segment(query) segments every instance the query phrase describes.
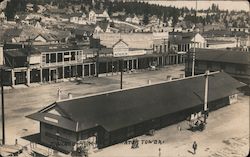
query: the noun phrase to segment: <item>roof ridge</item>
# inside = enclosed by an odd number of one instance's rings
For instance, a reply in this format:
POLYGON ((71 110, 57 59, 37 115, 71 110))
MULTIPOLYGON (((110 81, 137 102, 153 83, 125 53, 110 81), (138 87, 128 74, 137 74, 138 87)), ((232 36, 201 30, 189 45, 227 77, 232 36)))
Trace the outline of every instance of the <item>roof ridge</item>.
MULTIPOLYGON (((89 97, 100 95, 113 93, 118 92, 125 91, 133 89, 141 88, 150 86, 157 85, 161 84, 166 83, 176 82, 177 81, 190 79, 199 77, 207 75, 205 74, 199 74, 199 75, 184 77, 186 78, 180 78, 172 80, 167 81, 163 81, 155 83, 143 85, 135 86, 137 87, 132 87, 124 89, 119 89, 108 91, 97 93, 90 94, 82 96, 75 97, 70 99, 65 99, 57 101, 56 102, 56 103, 65 102, 73 100, 80 99, 84 98, 89 97)), ((223 72, 217 71, 215 72, 210 72, 210 74, 225 73, 223 72)))

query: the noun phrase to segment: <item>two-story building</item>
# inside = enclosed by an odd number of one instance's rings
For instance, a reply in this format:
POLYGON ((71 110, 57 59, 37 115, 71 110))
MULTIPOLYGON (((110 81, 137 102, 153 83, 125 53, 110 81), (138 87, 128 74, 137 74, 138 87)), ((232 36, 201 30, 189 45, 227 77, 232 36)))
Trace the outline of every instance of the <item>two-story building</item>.
POLYGON ((94 24, 98 21, 103 21, 108 20, 109 22, 110 18, 109 15, 107 11, 107 10, 102 11, 100 10, 92 10, 89 12, 89 16, 88 18, 90 19, 88 19, 90 23, 94 23, 94 24))
POLYGON ((25 84, 29 86, 31 82, 32 83, 37 83, 54 82, 63 81, 66 79, 81 77, 80 78, 88 76, 94 76, 96 72, 95 63, 93 60, 93 52, 87 48, 74 46, 70 45, 59 45, 49 45, 33 46, 29 45, 22 48, 12 49, 7 49, 3 51, 6 65, 8 68, 6 71, 6 77, 8 85, 12 86, 20 84, 25 84))
POLYGON ((177 52, 188 52, 189 50, 190 49, 194 47, 197 48, 206 48, 207 46, 207 42, 205 38, 198 33, 190 32, 171 32, 169 33, 170 49, 171 49, 177 52))

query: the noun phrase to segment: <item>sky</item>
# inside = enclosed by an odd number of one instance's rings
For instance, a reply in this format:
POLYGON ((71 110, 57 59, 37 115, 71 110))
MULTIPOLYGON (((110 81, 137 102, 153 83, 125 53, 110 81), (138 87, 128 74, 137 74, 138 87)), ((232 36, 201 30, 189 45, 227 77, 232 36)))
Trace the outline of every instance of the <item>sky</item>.
MULTIPOLYGON (((242 10, 249 11, 249 2, 246 0, 208 0, 197 0, 197 9, 207 9, 214 3, 218 5, 220 10, 226 10, 228 9, 230 11, 234 10, 238 11, 242 10)), ((190 9, 191 8, 195 8, 196 1, 194 0, 164 0, 143 0, 153 4, 158 4, 166 6, 174 6, 178 8, 185 7, 185 6, 190 9)))

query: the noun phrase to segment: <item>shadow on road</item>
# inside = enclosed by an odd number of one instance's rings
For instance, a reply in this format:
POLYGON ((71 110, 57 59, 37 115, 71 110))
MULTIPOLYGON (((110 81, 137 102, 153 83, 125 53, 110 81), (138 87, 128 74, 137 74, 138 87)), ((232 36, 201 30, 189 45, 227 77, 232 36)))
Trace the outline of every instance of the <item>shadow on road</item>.
POLYGON ((195 153, 189 150, 186 152, 193 154, 195 153))

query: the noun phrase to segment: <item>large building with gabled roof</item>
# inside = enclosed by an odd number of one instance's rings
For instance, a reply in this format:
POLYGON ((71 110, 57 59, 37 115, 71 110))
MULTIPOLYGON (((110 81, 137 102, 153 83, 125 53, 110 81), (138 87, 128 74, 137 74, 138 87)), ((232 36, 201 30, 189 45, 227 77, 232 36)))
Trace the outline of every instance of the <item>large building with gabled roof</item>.
MULTIPOLYGON (((97 148, 101 148, 125 141, 131 138, 142 135, 153 129, 159 129, 186 119, 192 115, 190 114, 198 113, 203 110, 203 103, 205 78, 204 74, 190 77, 133 88, 95 94, 82 97, 64 100, 55 102, 47 107, 37 112, 27 116, 27 117, 40 122, 40 132, 38 137, 42 145, 48 146, 66 152, 71 152, 76 142, 82 140, 94 139, 92 142, 96 143, 97 148)), ((215 72, 209 79, 208 105, 210 112, 234 102, 237 98, 238 88, 244 85, 223 72, 215 72)))
MULTIPOLYGON (((195 52, 195 74, 199 74, 203 73, 207 70, 214 71, 222 70, 227 73, 241 81, 248 84, 250 83, 250 53, 248 52, 237 51, 233 50, 223 49, 196 49, 195 52)), ((186 58, 185 72, 186 76, 190 76, 192 71, 192 67, 193 55, 194 51, 191 49, 186 58)))

